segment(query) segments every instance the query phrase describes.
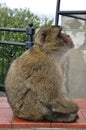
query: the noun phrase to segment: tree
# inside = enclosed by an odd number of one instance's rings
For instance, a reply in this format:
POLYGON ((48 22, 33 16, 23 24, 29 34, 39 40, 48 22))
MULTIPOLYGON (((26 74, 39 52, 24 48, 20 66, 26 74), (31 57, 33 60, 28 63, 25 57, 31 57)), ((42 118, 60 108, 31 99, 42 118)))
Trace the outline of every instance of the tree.
MULTIPOLYGON (((43 17, 41 18, 36 15, 34 15, 34 14, 30 12, 30 10, 26 8, 24 9, 11 9, 6 6, 6 4, 0 4, 0 27, 18 28, 27 28, 28 24, 28 23, 33 22, 35 29, 40 27, 41 26, 51 25, 53 21, 52 18, 50 21, 47 17, 43 17)), ((20 55, 24 50, 25 52, 25 47, 17 46, 19 47, 11 45, 9 45, 11 46, 7 45, 0 44, 0 83, 4 83, 4 81, 8 68, 10 64, 13 60, 14 59, 20 55)), ((3 41, 20 42, 24 42, 24 44, 27 40, 27 37, 25 33, 13 32, 1 32, 0 30, 0 40, 3 41)))
MULTIPOLYGON (((53 20, 46 17, 47 16, 43 17, 37 17, 39 16, 32 14, 34 13, 31 13, 29 9, 25 8, 26 9, 11 9, 6 6, 6 4, 0 4, 0 27, 4 27, 17 28, 26 28, 28 25, 28 23, 33 22, 35 28, 39 28, 41 26, 51 25, 53 21, 53 20)), ((0 40, 3 39, 3 40, 7 40, 10 41, 8 40, 15 41, 15 40, 18 41, 25 42, 26 40, 26 36, 24 34, 18 33, 14 33, 12 32, 11 34, 11 32, 7 34, 6 32, 2 33, 1 31, 0 34, 0 40)))

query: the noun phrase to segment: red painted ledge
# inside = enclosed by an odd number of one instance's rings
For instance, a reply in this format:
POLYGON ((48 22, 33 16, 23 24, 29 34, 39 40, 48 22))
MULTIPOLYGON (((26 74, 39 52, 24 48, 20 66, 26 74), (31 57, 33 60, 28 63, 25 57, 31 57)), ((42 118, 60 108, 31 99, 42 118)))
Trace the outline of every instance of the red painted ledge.
POLYGON ((38 128, 86 128, 86 99, 73 99, 74 101, 78 103, 79 107, 79 113, 78 111, 79 117, 79 118, 76 122, 72 123, 61 123, 53 122, 55 123, 47 122, 33 122, 22 120, 14 116, 12 111, 7 101, 6 97, 0 97, 0 128, 29 128, 33 127, 38 128))

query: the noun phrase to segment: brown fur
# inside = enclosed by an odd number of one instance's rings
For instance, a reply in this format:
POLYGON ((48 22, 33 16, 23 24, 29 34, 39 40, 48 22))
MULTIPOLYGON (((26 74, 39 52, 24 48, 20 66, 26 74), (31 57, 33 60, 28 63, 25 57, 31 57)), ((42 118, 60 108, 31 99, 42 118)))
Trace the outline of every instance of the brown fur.
POLYGON ((58 27, 52 26, 50 27, 45 27, 41 29, 40 30, 36 35, 35 38, 35 43, 33 47, 25 52, 11 64, 10 68, 7 75, 5 83, 6 85, 6 89, 8 100, 16 116, 28 120, 45 120, 63 122, 71 122, 77 119, 77 115, 78 107, 70 98, 66 96, 62 90, 63 81, 63 77, 64 69, 63 71, 64 60, 67 53, 73 46, 72 40, 71 39, 68 35, 60 33, 62 27, 58 27))

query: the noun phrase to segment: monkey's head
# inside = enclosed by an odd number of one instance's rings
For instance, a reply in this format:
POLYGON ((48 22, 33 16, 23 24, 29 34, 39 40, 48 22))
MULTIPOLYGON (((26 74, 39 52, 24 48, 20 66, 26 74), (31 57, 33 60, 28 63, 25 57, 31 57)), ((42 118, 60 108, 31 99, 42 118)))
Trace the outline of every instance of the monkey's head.
POLYGON ((35 43, 38 44, 41 49, 42 50, 46 52, 51 52, 49 53, 54 52, 61 52, 61 49, 63 53, 67 52, 68 50, 74 46, 72 40, 69 35, 62 33, 61 34, 62 28, 63 27, 57 26, 47 26, 49 27, 44 27, 40 29, 37 33, 35 37, 35 43))

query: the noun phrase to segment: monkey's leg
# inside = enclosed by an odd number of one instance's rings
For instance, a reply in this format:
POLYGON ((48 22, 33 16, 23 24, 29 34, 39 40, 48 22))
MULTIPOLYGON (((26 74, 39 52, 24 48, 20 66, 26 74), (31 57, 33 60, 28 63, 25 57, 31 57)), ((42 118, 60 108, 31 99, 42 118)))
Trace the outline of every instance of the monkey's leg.
POLYGON ((60 122, 73 122, 77 120, 78 118, 78 116, 76 112, 74 113, 64 113, 52 111, 52 106, 48 103, 46 103, 42 101, 41 103, 49 109, 49 111, 45 116, 44 114, 44 118, 43 116, 44 120, 51 121, 55 122, 53 121, 60 122))
POLYGON ((36 121, 40 121, 44 120, 44 115, 48 114, 49 112, 50 114, 50 111, 46 106, 41 103, 40 99, 36 93, 31 90, 29 90, 26 94, 25 92, 23 97, 22 95, 22 98, 16 102, 15 108, 15 112, 13 113, 15 113, 17 117, 27 120, 36 121))
POLYGON ((77 120, 78 119, 78 115, 76 114, 70 113, 72 114, 64 114, 55 112, 53 113, 54 112, 50 113, 44 116, 44 120, 55 122, 55 121, 58 122, 73 122, 77 120))

